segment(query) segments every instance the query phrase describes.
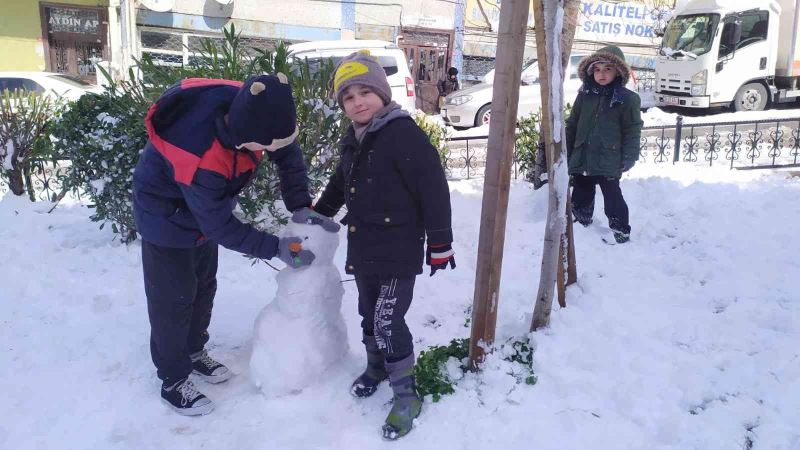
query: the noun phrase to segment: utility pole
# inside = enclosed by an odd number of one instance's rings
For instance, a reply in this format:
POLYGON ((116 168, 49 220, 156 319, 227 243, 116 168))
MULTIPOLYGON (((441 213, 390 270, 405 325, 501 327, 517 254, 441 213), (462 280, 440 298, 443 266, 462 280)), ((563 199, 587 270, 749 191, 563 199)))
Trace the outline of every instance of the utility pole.
POLYGON ((475 287, 473 302, 470 348, 470 366, 475 369, 483 360, 486 348, 494 343, 506 223, 520 84, 529 5, 529 0, 503 0, 500 12, 494 84, 492 102, 492 117, 487 148, 487 160, 484 182, 475 287))
POLYGON ((120 24, 122 39, 122 57, 120 71, 122 78, 127 78, 129 69, 135 66, 135 60, 139 57, 138 52, 138 35, 136 25, 136 0, 120 0, 120 24))

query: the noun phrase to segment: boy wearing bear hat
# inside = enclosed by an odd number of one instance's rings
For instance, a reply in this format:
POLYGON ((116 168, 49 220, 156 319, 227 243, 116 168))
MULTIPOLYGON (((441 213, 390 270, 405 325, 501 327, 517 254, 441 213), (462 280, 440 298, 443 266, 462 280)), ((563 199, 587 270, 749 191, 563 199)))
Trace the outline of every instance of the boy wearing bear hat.
POLYGON ((150 108, 145 121, 149 139, 134 172, 133 207, 137 230, 142 235, 142 264, 151 330, 150 346, 152 359, 162 382, 161 397, 175 411, 184 415, 206 414, 213 409, 213 403, 199 391, 188 377, 191 373, 210 383, 225 382, 232 374, 229 369, 209 356, 203 348, 209 339, 208 329, 217 283, 218 245, 263 259, 278 257, 292 268, 311 264, 315 255, 299 246, 300 238, 279 238, 240 221, 233 213, 238 194, 248 185, 264 155, 277 166, 283 200, 287 209, 294 212, 293 220, 305 221, 311 218, 307 173, 301 150, 295 141, 297 134, 295 106, 287 76, 280 74, 253 76, 244 82, 206 79, 186 79, 168 89, 150 108))
POLYGON ((414 375, 415 359, 411 334, 404 319, 411 303, 416 276, 421 273, 424 256, 431 268, 431 275, 449 265, 456 268, 452 249, 451 210, 448 186, 437 151, 411 117, 391 100, 391 90, 384 70, 375 58, 364 51, 351 54, 339 64, 332 80, 332 93, 353 123, 341 141, 342 151, 340 164, 313 210, 327 217, 333 217, 344 204, 348 211, 342 222, 348 226, 346 273, 355 275, 359 298, 358 305, 367 359, 367 369, 352 383, 351 394, 357 397, 367 397, 375 393, 379 384, 388 378, 394 394, 392 408, 383 426, 383 438, 393 440, 407 434, 421 410, 422 402, 417 393, 414 375), (427 256, 424 248, 427 236, 427 256))

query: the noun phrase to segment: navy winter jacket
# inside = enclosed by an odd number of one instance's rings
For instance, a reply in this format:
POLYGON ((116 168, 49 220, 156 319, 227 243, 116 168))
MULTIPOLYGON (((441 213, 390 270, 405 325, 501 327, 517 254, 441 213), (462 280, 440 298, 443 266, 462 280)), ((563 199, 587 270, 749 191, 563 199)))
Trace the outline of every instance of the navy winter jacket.
POLYGON ((398 111, 380 120, 374 120, 359 144, 352 126, 342 141, 341 162, 315 206, 315 212, 332 217, 344 205, 348 206, 344 221, 348 230, 346 273, 407 276, 421 273, 424 256, 424 245, 427 234, 428 244, 445 244, 453 242, 449 188, 437 153, 425 134, 406 113, 398 111))
MULTIPOLYGON (((133 207, 136 226, 143 239, 160 246, 176 248, 191 248, 210 240, 232 250, 262 258, 272 258, 277 254, 278 238, 239 221, 233 214, 239 192, 247 185, 255 173, 264 153, 235 149, 223 117, 243 83, 228 80, 186 79, 167 90, 148 111, 146 122, 149 140, 134 171, 133 207)), ((308 188, 308 179, 301 148, 296 143, 268 153, 268 159, 277 164, 283 200, 287 208, 292 211, 311 204, 308 188)))

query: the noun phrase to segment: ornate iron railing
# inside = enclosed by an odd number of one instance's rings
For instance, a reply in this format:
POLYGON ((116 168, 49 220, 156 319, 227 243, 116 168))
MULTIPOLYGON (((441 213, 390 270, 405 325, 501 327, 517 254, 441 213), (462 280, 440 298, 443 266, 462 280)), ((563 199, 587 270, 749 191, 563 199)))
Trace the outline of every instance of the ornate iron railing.
MULTIPOLYGON (((732 169, 750 169, 800 166, 800 117, 746 121, 684 123, 685 118, 679 115, 675 124, 643 127, 640 143, 640 163, 660 164, 665 163, 681 163, 710 166, 725 164, 732 169)), ((452 179, 482 177, 486 162, 487 136, 449 138, 447 148, 443 153, 443 163, 448 177, 452 179)), ((513 175, 516 179, 520 174, 520 161, 515 147, 513 161, 513 175)))
MULTIPOLYGON (((28 196, 34 199, 44 201, 55 201, 63 192, 62 177, 69 168, 70 164, 69 160, 56 160, 32 159, 27 162, 27 169, 24 174, 25 182, 28 196)), ((0 192, 6 192, 9 188, 6 178, 0 177, 0 192)))
POLYGON ((644 127, 640 145, 640 161, 684 163, 696 163, 712 166, 723 162, 731 168, 771 168, 791 166, 797 166, 800 159, 800 118, 769 119, 753 121, 739 121, 707 123, 683 123, 684 118, 679 116, 675 126, 644 127))
MULTIPOLYGON (((675 124, 643 127, 640 143, 640 163, 660 164, 664 163, 712 166, 724 164, 733 169, 750 169, 800 166, 800 117, 746 121, 684 123, 684 118, 679 116, 675 124)), ((483 176, 486 164, 488 136, 449 138, 447 146, 442 152, 443 166, 449 179, 468 179, 483 176)), ((62 194, 63 188, 59 175, 68 169, 71 162, 64 160, 49 160, 35 159, 30 161, 26 182, 32 189, 33 195, 39 200, 52 201, 62 194)), ((515 147, 513 157, 512 175, 516 180, 521 174, 521 162, 515 147)), ((0 176, 0 192, 8 190, 7 182, 0 176)))

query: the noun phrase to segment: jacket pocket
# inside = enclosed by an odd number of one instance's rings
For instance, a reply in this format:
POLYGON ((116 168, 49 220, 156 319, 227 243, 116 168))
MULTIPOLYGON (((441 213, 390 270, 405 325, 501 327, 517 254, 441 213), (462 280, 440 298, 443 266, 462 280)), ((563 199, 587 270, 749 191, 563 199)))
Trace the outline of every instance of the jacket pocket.
POLYGON ((622 158, 621 144, 620 140, 603 134, 601 138, 602 146, 598 163, 603 172, 607 172, 607 174, 613 174, 620 170, 622 158))

